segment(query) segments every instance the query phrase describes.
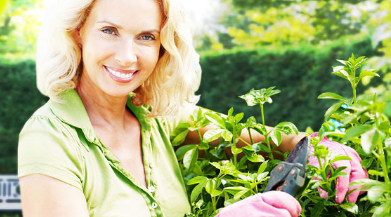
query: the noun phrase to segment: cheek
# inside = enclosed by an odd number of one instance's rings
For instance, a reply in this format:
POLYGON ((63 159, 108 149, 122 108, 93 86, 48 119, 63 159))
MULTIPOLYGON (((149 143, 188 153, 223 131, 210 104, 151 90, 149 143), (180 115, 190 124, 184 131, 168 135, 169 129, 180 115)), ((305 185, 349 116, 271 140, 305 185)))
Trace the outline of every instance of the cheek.
POLYGON ((115 45, 114 45, 106 40, 101 39, 101 38, 92 37, 88 39, 87 39, 86 43, 83 45, 82 52, 84 64, 90 65, 99 64, 106 60, 114 51, 115 53, 115 45))
POLYGON ((148 68, 154 69, 158 61, 159 57, 159 47, 152 47, 147 50, 146 49, 144 56, 143 54, 144 59, 144 63, 148 65, 148 68))

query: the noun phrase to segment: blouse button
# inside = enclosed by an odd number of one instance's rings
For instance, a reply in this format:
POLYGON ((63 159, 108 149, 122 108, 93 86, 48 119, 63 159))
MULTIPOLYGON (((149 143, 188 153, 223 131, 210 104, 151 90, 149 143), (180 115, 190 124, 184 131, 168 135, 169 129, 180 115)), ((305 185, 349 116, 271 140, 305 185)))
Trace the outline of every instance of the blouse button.
POLYGON ((150 192, 154 192, 156 190, 154 186, 149 186, 149 190, 150 192))
POLYGON ((155 202, 152 203, 152 208, 154 208, 154 209, 158 207, 157 203, 155 202))

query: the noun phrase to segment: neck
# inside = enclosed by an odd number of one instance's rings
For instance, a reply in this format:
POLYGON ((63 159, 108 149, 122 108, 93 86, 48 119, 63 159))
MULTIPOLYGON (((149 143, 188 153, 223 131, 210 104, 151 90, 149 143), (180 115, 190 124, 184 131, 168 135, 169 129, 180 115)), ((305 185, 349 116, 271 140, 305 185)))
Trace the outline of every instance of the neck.
POLYGON ((92 125, 95 126, 105 126, 109 125, 115 128, 125 127, 124 123, 127 111, 126 106, 128 96, 111 96, 96 88, 94 88, 86 84, 81 83, 80 82, 76 90, 82 101, 84 105, 92 125))

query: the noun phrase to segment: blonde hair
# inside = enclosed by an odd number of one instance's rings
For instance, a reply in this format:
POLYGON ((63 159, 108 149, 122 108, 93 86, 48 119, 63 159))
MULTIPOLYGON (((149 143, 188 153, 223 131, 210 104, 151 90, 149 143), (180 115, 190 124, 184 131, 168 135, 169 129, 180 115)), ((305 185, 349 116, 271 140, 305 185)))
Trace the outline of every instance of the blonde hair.
MULTIPOLYGON (((164 23, 161 30, 160 37, 162 47, 160 57, 154 70, 150 77, 135 91, 132 101, 137 106, 145 104, 151 106, 150 116, 172 115, 177 113, 180 107, 185 105, 186 101, 195 105, 198 99, 195 95, 195 92, 199 86, 201 78, 201 71, 199 63, 199 57, 192 44, 192 35, 190 30, 190 26, 187 22, 185 14, 177 0, 158 0, 161 5, 164 23)), ((54 7, 50 9, 44 21, 39 34, 37 44, 37 55, 36 59, 37 75, 37 86, 41 93, 57 101, 61 101, 58 94, 67 89, 75 89, 82 70, 81 50, 72 35, 76 29, 81 27, 89 14, 96 0, 68 0, 66 1, 61 1, 54 7)))

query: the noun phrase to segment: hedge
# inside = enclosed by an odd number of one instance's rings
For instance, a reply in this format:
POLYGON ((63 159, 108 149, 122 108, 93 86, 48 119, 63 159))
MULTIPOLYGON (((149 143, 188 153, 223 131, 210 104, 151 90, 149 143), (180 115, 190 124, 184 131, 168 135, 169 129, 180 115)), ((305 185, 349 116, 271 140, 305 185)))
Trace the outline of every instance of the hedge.
MULTIPOLYGON (((265 125, 274 126, 281 122, 286 121, 293 122, 303 132, 308 126, 317 131, 323 122, 325 110, 334 102, 325 100, 318 100, 317 96, 324 92, 334 91, 345 97, 351 97, 351 87, 346 85, 343 79, 331 74, 332 66, 338 65, 337 59, 345 58, 353 53, 357 56, 362 55, 370 57, 376 55, 369 38, 356 40, 347 39, 318 46, 305 45, 290 47, 270 47, 257 49, 229 51, 221 53, 211 53, 202 55, 201 62, 203 72, 201 86, 198 92, 201 96, 199 105, 216 111, 226 113, 232 106, 235 112, 244 112, 246 117, 253 116, 261 123, 260 109, 247 106, 246 102, 238 97, 248 92, 253 88, 258 89, 274 86, 282 92, 273 97, 274 103, 265 105, 265 125)), ((380 82, 382 79, 372 79, 372 82, 380 82)))
POLYGON ((0 105, 0 174, 16 174, 17 170, 17 150, 18 134, 26 121, 38 107, 42 105, 47 101, 46 97, 42 96, 36 88, 35 67, 35 62, 32 60, 26 60, 10 64, 1 59, 0 70, 1 77, 0 82, 0 97, 1 95, 0 105))
MULTIPOLYGON (((276 103, 265 105, 266 123, 272 126, 283 121, 290 121, 295 123, 302 132, 308 126, 317 129, 322 122, 326 107, 332 102, 318 100, 317 96, 322 92, 334 90, 342 95, 350 94, 350 89, 342 80, 330 74, 331 66, 336 64, 335 59, 348 57, 353 51, 358 55, 365 55, 370 56, 375 54, 373 50, 369 39, 362 39, 348 43, 338 42, 327 44, 322 47, 316 46, 307 46, 282 48, 282 47, 232 51, 221 53, 210 53, 201 56, 201 65, 203 70, 202 83, 198 93, 202 96, 199 105, 225 114, 231 106, 238 112, 243 112, 247 115, 253 115, 259 120, 260 113, 258 108, 247 107, 245 101, 237 97, 246 93, 252 88, 259 89, 274 86, 283 92, 273 97, 276 103)), ((0 81, 0 139, 0 174, 17 174, 17 149, 18 135, 26 120, 31 116, 33 112, 47 101, 46 97, 42 96, 36 88, 35 67, 34 61, 30 59, 11 63, 0 60, 0 73, 2 77, 0 81)))

